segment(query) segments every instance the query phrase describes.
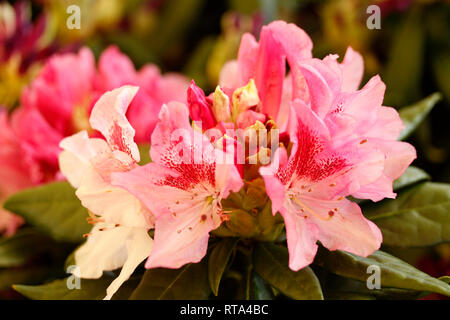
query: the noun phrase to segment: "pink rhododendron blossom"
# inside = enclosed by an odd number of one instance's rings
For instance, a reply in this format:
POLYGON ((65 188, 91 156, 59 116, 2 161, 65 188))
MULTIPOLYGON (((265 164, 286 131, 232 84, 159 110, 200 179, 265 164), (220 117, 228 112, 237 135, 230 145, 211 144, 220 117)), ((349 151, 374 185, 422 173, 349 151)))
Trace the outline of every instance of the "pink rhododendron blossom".
POLYGON ((229 195, 230 191, 239 191, 243 183, 234 163, 228 164, 223 161, 224 155, 222 151, 215 149, 206 137, 192 128, 189 122, 188 108, 184 104, 174 102, 163 106, 160 115, 160 120, 155 129, 152 136, 151 158, 153 162, 127 172, 117 172, 112 175, 113 184, 125 188, 141 200, 155 217, 155 234, 153 250, 146 264, 147 268, 163 267, 170 268, 178 268, 187 263, 200 261, 206 253, 208 244, 209 232, 217 228, 227 216, 221 209, 221 200, 229 195))
MULTIPOLYGON (((135 129, 137 143, 149 142, 161 105, 169 101, 185 101, 185 94, 188 84, 183 76, 175 74, 162 75, 155 65, 147 65, 137 72, 130 59, 112 45, 101 54, 97 70, 92 52, 87 48, 83 48, 77 53, 56 54, 48 60, 36 79, 24 91, 22 97, 22 106, 12 113, 9 119, 2 115, 5 125, 0 128, 2 136, 8 136, 8 150, 13 149, 18 156, 13 157, 5 154, 4 150, 0 160, 3 165, 2 170, 18 174, 9 179, 0 181, 0 188, 12 188, 10 180, 16 180, 26 187, 61 179, 58 165, 59 143, 65 137, 85 129, 90 136, 98 135, 89 122, 89 115, 94 104, 105 91, 124 85, 139 85, 140 89, 127 112, 127 116, 135 129), (19 173, 18 167, 22 168, 19 173)), ((3 192, 4 197, 12 194, 3 192)), ((22 188, 15 188, 15 193, 22 188)))
MULTIPOLYGON (((275 154, 277 161, 259 170, 265 182, 267 192, 272 201, 272 211, 281 213, 285 221, 291 269, 298 270, 312 263, 317 249, 317 239, 330 250, 340 249, 362 256, 367 256, 379 248, 382 238, 380 230, 371 222, 364 218, 358 205, 344 198, 350 196, 378 201, 386 197, 393 198, 392 182, 401 175, 416 157, 415 149, 411 145, 396 140, 403 126, 398 114, 394 109, 382 106, 385 87, 379 76, 373 77, 361 90, 357 90, 362 76, 362 61, 361 56, 349 48, 342 64, 337 63, 337 56, 331 54, 322 60, 310 58, 292 58, 295 62, 295 67, 291 65, 292 77, 300 79, 299 86, 293 85, 287 130, 293 146, 289 156, 284 148, 279 148, 275 154)), ((280 48, 267 48, 274 51, 267 56, 274 56, 280 48)), ((286 54, 288 58, 295 55, 293 51, 286 54)), ((297 40, 282 38, 291 42, 297 40)), ((282 45, 289 50, 290 46, 282 45)))
POLYGON ((81 278, 100 278, 104 271, 110 271, 122 267, 121 273, 111 284, 106 291, 108 300, 130 276, 138 265, 149 256, 153 245, 153 241, 148 234, 148 230, 153 227, 153 216, 141 203, 138 199, 123 189, 111 184, 111 175, 115 172, 126 172, 135 168, 140 159, 138 148, 134 140, 135 131, 125 117, 126 111, 137 91, 137 87, 125 86, 106 93, 95 104, 90 117, 90 126, 102 133, 106 141, 99 138, 89 138, 86 131, 82 131, 61 141, 60 145, 63 150, 59 157, 60 168, 62 172, 76 189, 76 194, 83 204, 91 213, 90 221, 94 226, 85 244, 75 251, 75 262, 79 268, 78 273, 81 278))

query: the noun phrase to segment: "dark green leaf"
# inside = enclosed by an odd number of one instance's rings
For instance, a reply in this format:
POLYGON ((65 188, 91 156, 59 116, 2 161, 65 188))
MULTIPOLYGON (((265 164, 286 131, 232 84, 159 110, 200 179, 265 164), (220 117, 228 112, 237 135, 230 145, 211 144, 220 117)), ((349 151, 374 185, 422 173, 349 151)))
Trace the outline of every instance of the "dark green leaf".
POLYGON ((251 297, 251 299, 256 300, 272 300, 274 297, 273 293, 270 286, 256 273, 254 271, 252 274, 251 297))
POLYGON ((208 264, 208 273, 209 283, 213 292, 217 297, 221 279, 226 268, 232 253, 238 241, 238 238, 225 238, 216 245, 212 251, 209 257, 208 264))
POLYGON ((86 221, 88 215, 87 211, 81 204, 80 200, 76 197, 74 189, 66 182, 57 182, 24 190, 14 195, 7 199, 4 205, 5 208, 25 218, 26 221, 44 233, 49 235, 56 240, 75 243, 83 241, 82 235, 90 231, 91 227, 86 221))
POLYGON ((254 270, 268 283, 290 298, 301 300, 322 300, 323 296, 319 282, 313 271, 308 266, 296 272, 292 271, 288 266, 288 262, 289 256, 287 248, 271 244, 266 244, 260 243, 255 248, 253 255, 254 270))
POLYGON ((397 199, 387 200, 381 202, 373 205, 365 209, 365 214, 369 219, 373 220, 382 231, 383 235, 383 242, 385 245, 402 246, 424 246, 433 245, 442 242, 450 241, 450 184, 426 182, 400 193, 397 199))
MULTIPOLYGON (((80 279, 80 288, 78 289, 72 286, 74 282, 70 277, 64 279, 60 279, 41 285, 36 286, 22 285, 14 285, 13 288, 26 297, 33 300, 100 300, 105 298, 107 288, 114 279, 110 277, 106 277, 94 280, 88 279, 80 279), (69 289, 70 286, 74 289, 69 289)), ((130 279, 122 285, 118 292, 113 297, 113 299, 127 299, 136 285, 137 281, 134 279, 130 279)))
POLYGON ((423 170, 413 166, 409 166, 406 170, 402 176, 394 181, 393 186, 394 191, 397 191, 401 189, 423 181, 431 179, 430 178, 430 176, 424 171, 423 170))
POLYGON ((369 289, 365 282, 343 277, 330 273, 329 273, 325 282, 321 282, 324 294, 327 299, 345 300, 350 299, 364 300, 369 299, 416 299, 425 294, 420 291, 411 290, 394 288, 382 287, 379 289, 369 289))
POLYGON ((159 15, 159 22, 155 29, 153 29, 152 37, 148 39, 150 43, 152 50, 159 55, 163 55, 173 45, 177 45, 184 40, 183 37, 191 25, 199 15, 202 8, 206 0, 172 0, 170 1, 165 1, 165 4, 163 8, 163 12, 159 15), (180 26, 184 26, 181 29, 180 26))
POLYGON ((47 279, 60 273, 60 268, 55 268, 55 266, 41 265, 33 265, 32 267, 28 266, 10 268, 4 269, 0 269, 0 290, 11 288, 12 284, 18 283, 30 285, 36 285, 43 282, 47 279))
POLYGON ((446 283, 430 276, 422 272, 403 261, 393 256, 381 251, 375 251, 372 255, 365 258, 343 251, 329 251, 324 249, 320 249, 315 260, 320 266, 338 275, 365 282, 372 273, 367 272, 369 266, 375 265, 380 268, 381 288, 394 288, 434 292, 450 296, 450 286, 446 283))
POLYGON ((211 292, 208 281, 207 259, 203 259, 200 263, 186 265, 179 269, 170 269, 160 268, 147 270, 138 286, 129 299, 138 300, 198 300, 207 299, 211 292))
POLYGON ((441 52, 435 52, 436 56, 434 57, 432 66, 435 76, 436 84, 441 92, 442 92, 447 101, 450 101, 450 58, 449 49, 445 50, 447 51, 441 52))
POLYGON ((422 18, 422 11, 414 8, 404 15, 400 25, 396 30, 392 41, 392 45, 389 54, 388 61, 383 78, 386 83, 386 89, 385 104, 392 106, 401 106, 412 102, 420 97, 420 82, 422 77, 424 46, 425 34, 424 29, 420 22, 422 18))
POLYGON ((400 116, 404 123, 404 128, 401 133, 399 137, 400 140, 404 140, 419 126, 433 108, 436 103, 440 101, 442 97, 440 93, 435 93, 422 100, 410 106, 400 109, 399 112, 400 116))
POLYGON ((14 236, 0 240, 0 268, 5 268, 23 265, 25 263, 31 258, 48 249, 55 244, 50 238, 38 233, 30 228, 20 229, 14 236))

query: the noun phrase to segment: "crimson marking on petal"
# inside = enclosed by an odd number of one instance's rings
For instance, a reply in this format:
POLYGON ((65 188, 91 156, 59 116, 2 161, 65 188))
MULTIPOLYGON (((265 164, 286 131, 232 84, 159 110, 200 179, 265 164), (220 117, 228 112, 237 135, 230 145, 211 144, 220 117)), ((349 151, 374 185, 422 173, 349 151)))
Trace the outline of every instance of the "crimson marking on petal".
POLYGON ((113 149, 122 151, 130 155, 131 155, 131 151, 125 142, 125 141, 123 137, 123 130, 121 126, 116 122, 115 120, 110 130, 110 144, 112 145, 113 149))
MULTIPOLYGON (((175 155, 173 146, 168 148, 161 158, 161 160, 165 166, 180 174, 176 176, 169 175, 157 182, 158 185, 165 185, 184 190, 189 190, 200 184, 206 183, 214 187, 215 185, 215 172, 216 166, 214 162, 210 162, 194 163, 195 148, 191 146, 187 151, 192 156, 188 157, 189 163, 180 159, 179 154, 175 155)), ((187 148, 181 150, 186 151, 187 148)))
POLYGON ((317 156, 324 151, 324 147, 323 143, 315 133, 300 122, 299 123, 297 134, 297 149, 294 155, 289 160, 286 166, 277 172, 277 176, 283 184, 287 184, 294 174, 300 178, 304 178, 309 181, 314 182, 324 179, 330 176, 346 167, 346 160, 336 155, 332 155, 324 159, 317 160, 317 156))

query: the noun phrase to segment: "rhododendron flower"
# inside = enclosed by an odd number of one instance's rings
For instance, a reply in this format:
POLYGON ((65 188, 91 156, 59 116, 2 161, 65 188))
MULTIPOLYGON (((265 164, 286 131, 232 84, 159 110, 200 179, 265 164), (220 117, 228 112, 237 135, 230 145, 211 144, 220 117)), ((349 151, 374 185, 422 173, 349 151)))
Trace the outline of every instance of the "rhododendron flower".
MULTIPOLYGON (((403 173, 416 156, 414 148, 407 143, 395 141, 403 126, 398 114, 394 109, 382 106, 385 87, 378 76, 371 79, 361 90, 357 90, 362 74, 362 61, 359 54, 349 49, 342 65, 336 61, 337 56, 328 56, 322 60, 316 59, 296 59, 295 68, 291 65, 292 76, 301 79, 299 87, 293 84, 288 126, 289 137, 293 145, 289 158, 284 148, 279 148, 275 154, 277 161, 259 170, 265 181, 267 193, 271 199, 273 215, 280 211, 285 221, 291 269, 298 270, 312 263, 317 249, 317 239, 330 250, 340 249, 365 257, 380 247, 382 239, 380 230, 371 222, 364 218, 358 205, 344 198, 350 196, 378 201, 386 197, 393 198, 392 182, 403 173)), ((268 48, 267 56, 276 56, 278 48, 268 48)), ((284 41, 301 41, 286 37, 284 41)), ((294 51, 282 54, 294 56, 294 51)), ((281 47, 293 48, 286 45, 281 47)))
POLYGON ((86 131, 82 131, 61 141, 60 145, 64 150, 59 157, 60 166, 62 172, 73 186, 77 189, 76 194, 91 215, 89 220, 94 226, 86 242, 75 253, 75 261, 78 268, 77 275, 83 278, 100 278, 104 271, 110 271, 122 267, 121 274, 108 286, 106 299, 109 299, 130 276, 136 268, 151 252, 153 241, 148 234, 148 230, 153 227, 153 216, 141 203, 138 199, 123 189, 111 184, 111 175, 115 172, 125 172, 137 167, 140 157, 138 149, 134 139, 135 132, 124 115, 138 88, 130 86, 125 86, 106 93, 95 104, 90 117, 90 123, 93 128, 101 132, 106 140, 98 138, 89 138, 86 131))
POLYGON ((290 257, 290 267, 295 270, 305 267, 313 261, 317 248, 317 239, 330 250, 342 249, 365 257, 380 247, 382 239, 380 230, 363 216, 357 204, 344 198, 350 196, 377 201, 387 197, 393 198, 392 182, 402 174, 416 156, 414 148, 410 145, 396 140, 403 126, 398 114, 393 108, 382 106, 385 87, 378 75, 373 77, 362 89, 358 90, 363 74, 362 56, 349 47, 341 64, 337 61, 338 55, 329 55, 322 60, 311 58, 312 42, 303 30, 292 24, 276 21, 262 28, 259 44, 250 34, 243 35, 238 60, 224 65, 220 85, 214 93, 206 97, 201 89, 192 82, 188 92, 188 104, 191 117, 195 123, 202 121, 203 128, 218 128, 225 134, 227 128, 269 128, 276 126, 288 135, 281 146, 272 147, 272 164, 260 169, 268 194, 272 201, 273 215, 280 211, 285 221, 290 257), (284 143, 292 143, 289 158, 284 143), (291 71, 286 76, 286 61, 291 71))
POLYGON ((155 234, 153 250, 146 264, 146 268, 164 267, 169 268, 178 268, 187 263, 200 261, 206 253, 210 231, 216 229, 227 217, 221 207, 221 200, 227 197, 231 191, 238 192, 243 184, 240 176, 234 164, 229 164, 224 161, 225 155, 222 151, 214 148, 207 137, 192 129, 190 124, 188 109, 184 104, 174 102, 163 106, 160 115, 160 120, 155 129, 152 136, 151 157, 153 162, 130 171, 113 173, 112 180, 114 185, 125 188, 141 200, 155 217, 155 234))

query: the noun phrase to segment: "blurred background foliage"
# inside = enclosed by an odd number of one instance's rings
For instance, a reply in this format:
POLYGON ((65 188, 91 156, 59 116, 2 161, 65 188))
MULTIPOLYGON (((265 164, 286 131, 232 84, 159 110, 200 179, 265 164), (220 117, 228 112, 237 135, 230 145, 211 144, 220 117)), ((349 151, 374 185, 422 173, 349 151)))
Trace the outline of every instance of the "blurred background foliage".
MULTIPOLYGON (((225 62, 236 57, 242 33, 249 32, 258 36, 261 26, 277 18, 295 23, 306 31, 313 39, 315 57, 322 58, 331 52, 343 56, 348 45, 363 54, 365 65, 365 81, 375 74, 380 74, 387 85, 385 104, 400 109, 436 92, 441 92, 443 97, 409 140, 418 149, 418 158, 413 164, 429 173, 434 181, 450 182, 450 2, 444 0, 215 0, 37 0, 29 1, 2 2, 0 8, 0 104, 12 109, 18 105, 21 89, 35 76, 46 57, 53 53, 73 51, 84 45, 89 46, 97 56, 110 44, 115 44, 132 59, 137 68, 148 62, 156 63, 164 71, 176 71, 185 73, 208 92, 216 86, 221 68, 225 62), (81 29, 69 30, 66 26, 67 6, 77 4, 81 10, 81 29), (381 29, 367 28, 367 6, 377 4, 381 10, 381 29)), ((448 245, 442 245, 429 252, 421 250, 395 253, 418 265, 430 274, 448 274, 450 270, 450 249, 448 245)))

